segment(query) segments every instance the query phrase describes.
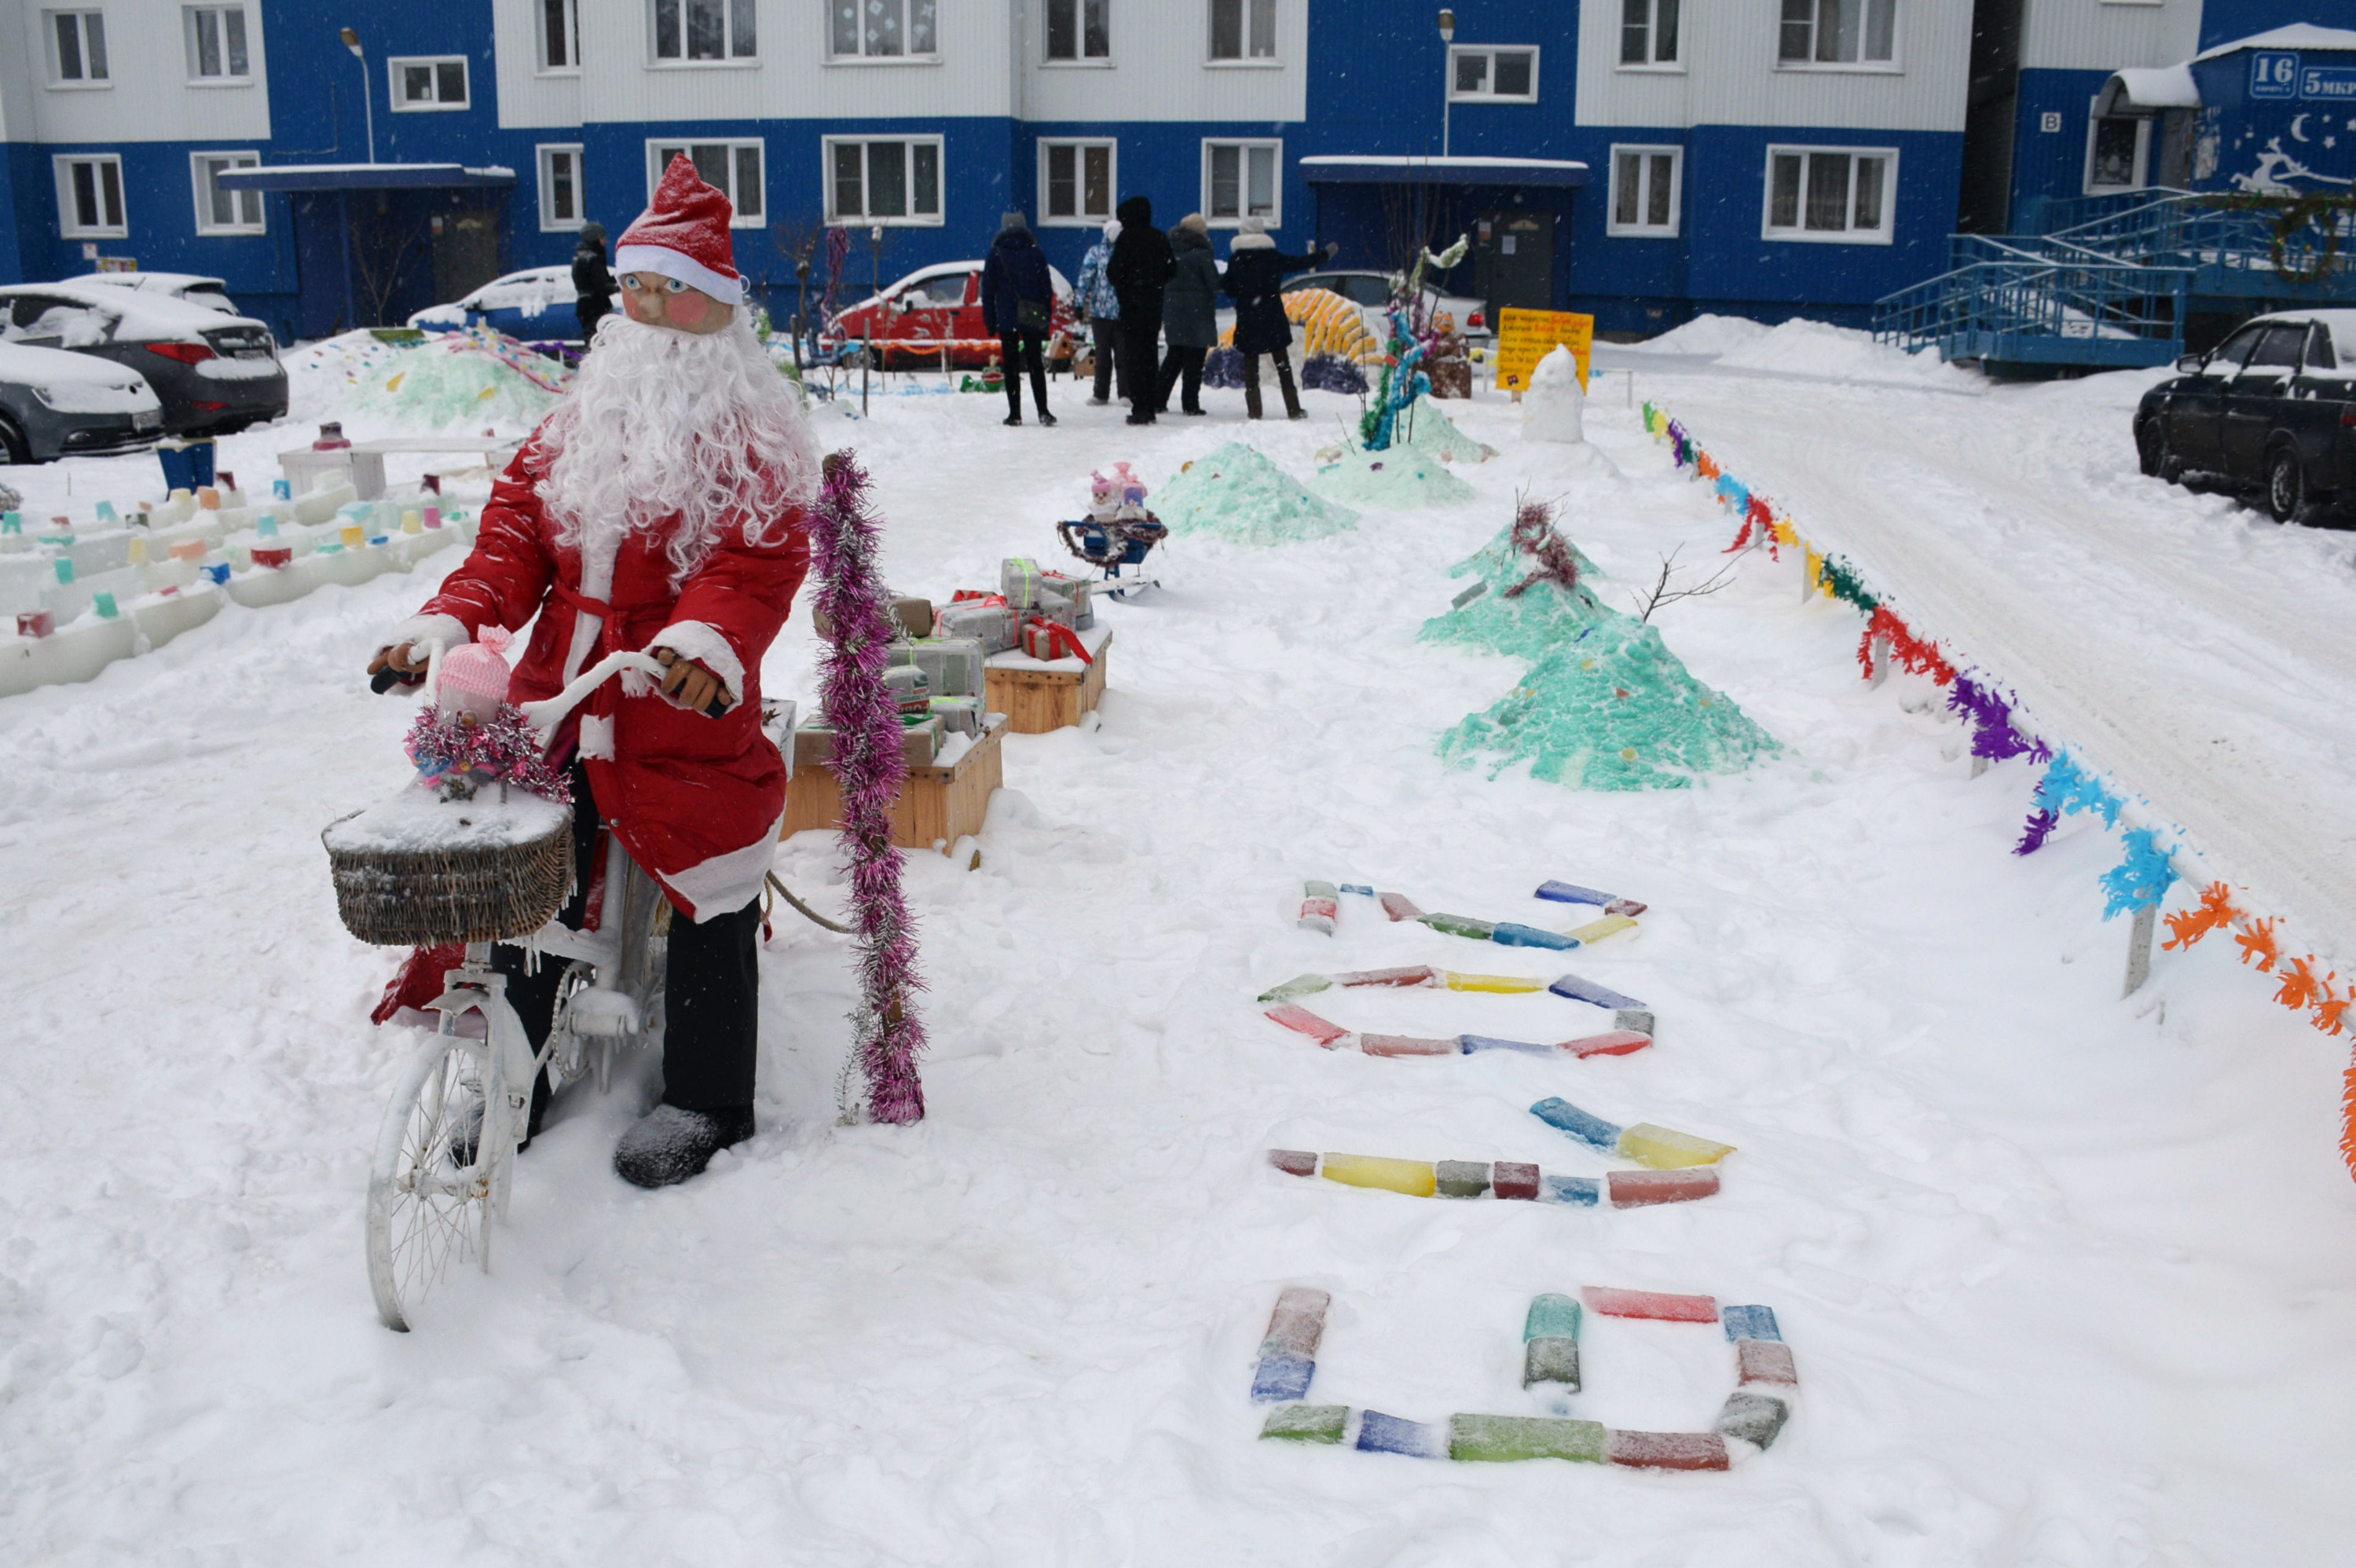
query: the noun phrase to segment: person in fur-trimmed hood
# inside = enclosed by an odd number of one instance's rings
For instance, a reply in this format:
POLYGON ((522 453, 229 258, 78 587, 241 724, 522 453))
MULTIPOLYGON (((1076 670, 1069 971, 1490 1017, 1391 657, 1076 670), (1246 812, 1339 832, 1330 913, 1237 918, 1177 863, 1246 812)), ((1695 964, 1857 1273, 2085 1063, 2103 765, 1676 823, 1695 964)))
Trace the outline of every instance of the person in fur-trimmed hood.
MULTIPOLYGON (((626 1179, 650 1187, 685 1179, 754 1130, 759 899, 783 818, 787 778, 779 750, 761 731, 759 669, 809 565, 804 515, 820 482, 819 454, 797 399, 751 333, 729 240, 730 203, 680 156, 666 170, 650 207, 619 239, 616 260, 626 313, 605 320, 572 388, 495 483, 472 553, 413 618, 386 637, 369 670, 423 674, 428 643, 466 644, 484 627, 535 628, 507 693, 514 703, 546 698, 611 650, 645 650, 668 668, 661 681, 629 673, 603 686, 554 737, 552 759, 573 765, 579 891, 560 918, 577 924, 594 871, 600 822, 659 886, 671 906, 662 1101, 620 1140, 615 1165, 626 1179)), ((527 972, 519 949, 499 947, 494 957, 536 1048, 546 1037, 562 964, 527 972)), ((532 1125, 544 1109, 545 1077, 536 1085, 532 1125)), ((404 975, 420 991, 439 976, 404 975)))
POLYGON ((1230 244, 1230 256, 1223 282, 1224 290, 1237 302, 1233 345, 1244 356, 1247 412, 1251 420, 1263 417, 1258 379, 1258 356, 1268 353, 1273 360, 1289 419, 1304 419, 1290 362, 1290 325, 1282 309, 1281 286, 1284 274, 1315 266, 1336 253, 1339 245, 1329 242, 1323 251, 1292 257, 1277 252, 1261 218, 1245 218, 1230 244))

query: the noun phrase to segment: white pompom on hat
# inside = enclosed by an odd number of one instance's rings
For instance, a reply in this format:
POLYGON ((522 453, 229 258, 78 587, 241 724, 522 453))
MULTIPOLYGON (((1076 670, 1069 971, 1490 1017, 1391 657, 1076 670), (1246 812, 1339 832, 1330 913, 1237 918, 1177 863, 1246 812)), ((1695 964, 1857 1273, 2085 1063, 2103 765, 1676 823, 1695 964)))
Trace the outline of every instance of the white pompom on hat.
POLYGON ((730 225, 734 209, 725 196, 701 179, 687 155, 675 155, 658 186, 649 207, 620 235, 613 265, 616 273, 646 272, 683 282, 728 305, 742 304, 746 296, 744 281, 734 265, 730 225))
POLYGON ((1244 217, 1239 223, 1239 232, 1246 234, 1264 234, 1266 231, 1266 222, 1264 219, 1255 216, 1244 217))
POLYGON ((1107 220, 1103 227, 1103 237, 1108 242, 1117 241, 1122 230, 1122 226, 1119 219, 1115 218, 1107 220))

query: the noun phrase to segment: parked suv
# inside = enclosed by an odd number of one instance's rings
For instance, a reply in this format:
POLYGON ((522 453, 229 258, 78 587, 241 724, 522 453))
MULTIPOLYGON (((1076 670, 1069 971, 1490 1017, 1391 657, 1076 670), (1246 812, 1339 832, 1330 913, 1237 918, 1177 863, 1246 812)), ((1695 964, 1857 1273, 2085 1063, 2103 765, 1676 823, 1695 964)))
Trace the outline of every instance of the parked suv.
POLYGON ((265 325, 155 293, 104 285, 74 282, 0 286, 0 341, 67 350, 114 361, 140 374, 162 403, 165 428, 175 435, 234 433, 251 424, 284 416, 289 403, 288 378, 275 353, 275 343, 265 325))
POLYGON ((2216 476, 2233 487, 2257 489, 2267 510, 2279 521, 2292 521, 2328 504, 2356 502, 2356 309, 2283 312, 2258 317, 2244 325, 2210 354, 2179 359, 2177 377, 2147 392, 2135 415, 2134 433, 2143 472, 2176 482, 2190 472, 2216 476))

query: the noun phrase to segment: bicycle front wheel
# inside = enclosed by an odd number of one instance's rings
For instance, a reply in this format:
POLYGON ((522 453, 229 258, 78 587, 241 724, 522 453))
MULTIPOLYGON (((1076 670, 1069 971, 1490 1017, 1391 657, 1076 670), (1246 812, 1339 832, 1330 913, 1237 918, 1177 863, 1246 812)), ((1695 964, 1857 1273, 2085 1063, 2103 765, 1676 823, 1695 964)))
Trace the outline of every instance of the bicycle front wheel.
POLYGON ((380 1317, 390 1329, 406 1332, 417 1305, 453 1267, 486 1257, 493 1187, 498 1129, 487 1126, 487 1119, 485 1047, 481 1043, 443 1034, 420 1049, 405 1068, 388 1107, 372 1165, 367 1208, 367 1245, 369 1277, 380 1317))

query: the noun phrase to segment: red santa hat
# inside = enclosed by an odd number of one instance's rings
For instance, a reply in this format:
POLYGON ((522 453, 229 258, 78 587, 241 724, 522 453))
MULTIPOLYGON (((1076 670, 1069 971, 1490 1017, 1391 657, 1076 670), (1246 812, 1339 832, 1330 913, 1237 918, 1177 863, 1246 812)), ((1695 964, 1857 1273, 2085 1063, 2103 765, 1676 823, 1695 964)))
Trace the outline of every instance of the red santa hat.
POLYGON ((646 272, 681 281, 726 304, 744 303, 744 283, 734 266, 730 226, 734 209, 725 196, 701 179, 688 156, 675 155, 657 188, 650 205, 621 235, 616 249, 616 273, 646 272))

